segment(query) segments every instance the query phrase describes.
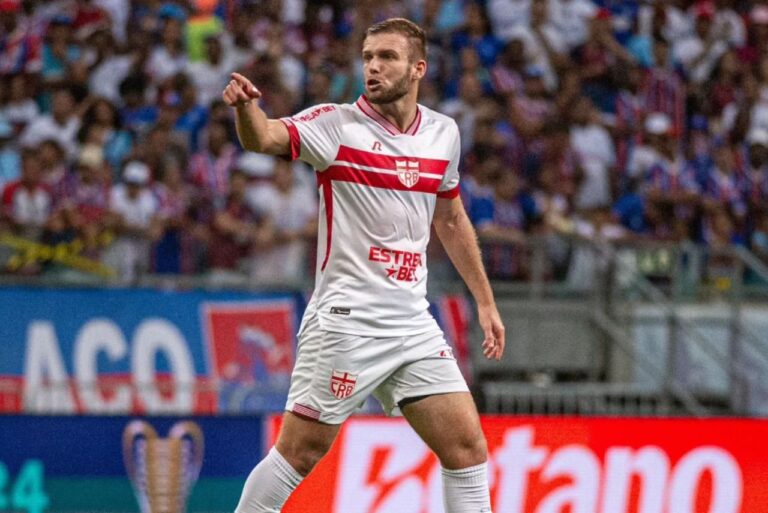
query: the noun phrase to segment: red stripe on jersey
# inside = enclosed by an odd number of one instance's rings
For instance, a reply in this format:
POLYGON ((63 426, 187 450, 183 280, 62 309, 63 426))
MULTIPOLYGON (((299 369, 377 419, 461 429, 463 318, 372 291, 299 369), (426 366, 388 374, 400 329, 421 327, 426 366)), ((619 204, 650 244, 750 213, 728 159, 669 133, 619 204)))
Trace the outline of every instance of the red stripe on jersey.
POLYGON ((329 179, 337 181, 356 183, 372 187, 394 190, 425 193, 436 194, 441 181, 438 179, 420 176, 417 182, 411 188, 402 183, 397 175, 382 173, 365 171, 345 166, 333 165, 322 173, 328 175, 329 179))
POLYGON ((451 199, 455 198, 459 195, 460 191, 458 186, 457 186, 452 189, 444 191, 440 191, 436 194, 438 198, 451 199))
POLYGON ((286 118, 279 119, 281 120, 288 130, 289 135, 290 151, 290 157, 292 161, 298 158, 300 154, 300 142, 301 144, 300 134, 297 128, 294 123, 290 120, 286 118))
POLYGON ((331 248, 333 220, 333 199, 331 181, 327 171, 323 173, 318 172, 317 177, 318 183, 322 188, 326 218, 326 233, 326 250, 324 259, 321 267, 321 271, 324 271, 329 259, 331 248))
POLYGON ((346 146, 341 145, 334 160, 348 162, 361 165, 396 171, 397 167, 396 161, 401 161, 418 162, 419 173, 426 173, 444 175, 450 161, 445 160, 414 157, 397 156, 375 153, 346 146))

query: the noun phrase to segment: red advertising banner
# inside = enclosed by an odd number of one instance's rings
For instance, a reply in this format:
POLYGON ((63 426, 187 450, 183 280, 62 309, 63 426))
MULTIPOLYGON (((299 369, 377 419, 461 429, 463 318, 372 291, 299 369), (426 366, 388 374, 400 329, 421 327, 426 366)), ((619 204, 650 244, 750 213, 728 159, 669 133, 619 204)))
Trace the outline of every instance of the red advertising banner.
MULTIPOLYGON (((482 421, 489 445, 489 477, 494 513, 765 513, 768 509, 768 421, 732 420, 483 417, 482 421)), ((286 513, 444 513, 439 462, 402 419, 355 417, 346 422, 332 450, 300 486, 282 511, 286 513)), ((280 418, 270 419, 268 437, 272 442, 279 428, 280 418)))

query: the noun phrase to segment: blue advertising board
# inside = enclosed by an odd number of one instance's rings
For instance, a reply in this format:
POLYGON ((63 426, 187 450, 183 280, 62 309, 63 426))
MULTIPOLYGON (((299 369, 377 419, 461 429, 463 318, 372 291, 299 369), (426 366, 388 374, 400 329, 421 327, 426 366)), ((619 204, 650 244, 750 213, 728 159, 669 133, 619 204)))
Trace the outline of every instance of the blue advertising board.
POLYGON ((277 410, 282 409, 295 354, 295 334, 304 304, 301 294, 284 293, 266 294, 184 292, 135 289, 106 290, 2 289, 0 297, 0 412, 81 413, 116 414, 126 413, 175 414, 227 412, 277 410))

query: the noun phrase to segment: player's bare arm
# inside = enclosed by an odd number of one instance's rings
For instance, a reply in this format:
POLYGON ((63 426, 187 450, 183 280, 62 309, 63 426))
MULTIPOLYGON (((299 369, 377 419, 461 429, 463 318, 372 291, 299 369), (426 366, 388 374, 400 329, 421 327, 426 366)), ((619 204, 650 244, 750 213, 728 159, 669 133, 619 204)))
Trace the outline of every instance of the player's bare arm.
POLYGON ((438 198, 433 221, 436 232, 451 260, 470 290, 478 305, 478 319, 484 334, 483 351, 486 358, 500 360, 505 346, 505 329, 497 309, 491 288, 483 267, 475 231, 466 213, 460 198, 456 197, 452 199, 438 198))
POLYGON ((258 102, 262 94, 249 79, 238 73, 231 73, 231 79, 221 95, 225 103, 236 110, 236 128, 239 140, 243 148, 250 151, 275 155, 285 155, 290 151, 288 130, 281 121, 268 119, 263 110, 259 107, 258 102))

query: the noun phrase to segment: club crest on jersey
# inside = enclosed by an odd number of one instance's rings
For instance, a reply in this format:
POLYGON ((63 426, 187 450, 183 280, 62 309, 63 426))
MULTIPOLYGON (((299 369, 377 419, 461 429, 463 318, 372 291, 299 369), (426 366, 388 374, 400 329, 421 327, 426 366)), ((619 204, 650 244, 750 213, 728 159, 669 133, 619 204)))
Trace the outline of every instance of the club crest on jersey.
POLYGON ((399 179, 402 184, 409 188, 413 187, 419 180, 419 161, 403 160, 395 160, 397 174, 399 179))
POLYGON ((349 374, 348 372, 333 370, 330 382, 330 391, 339 399, 344 399, 348 397, 353 393, 358 376, 349 374))

